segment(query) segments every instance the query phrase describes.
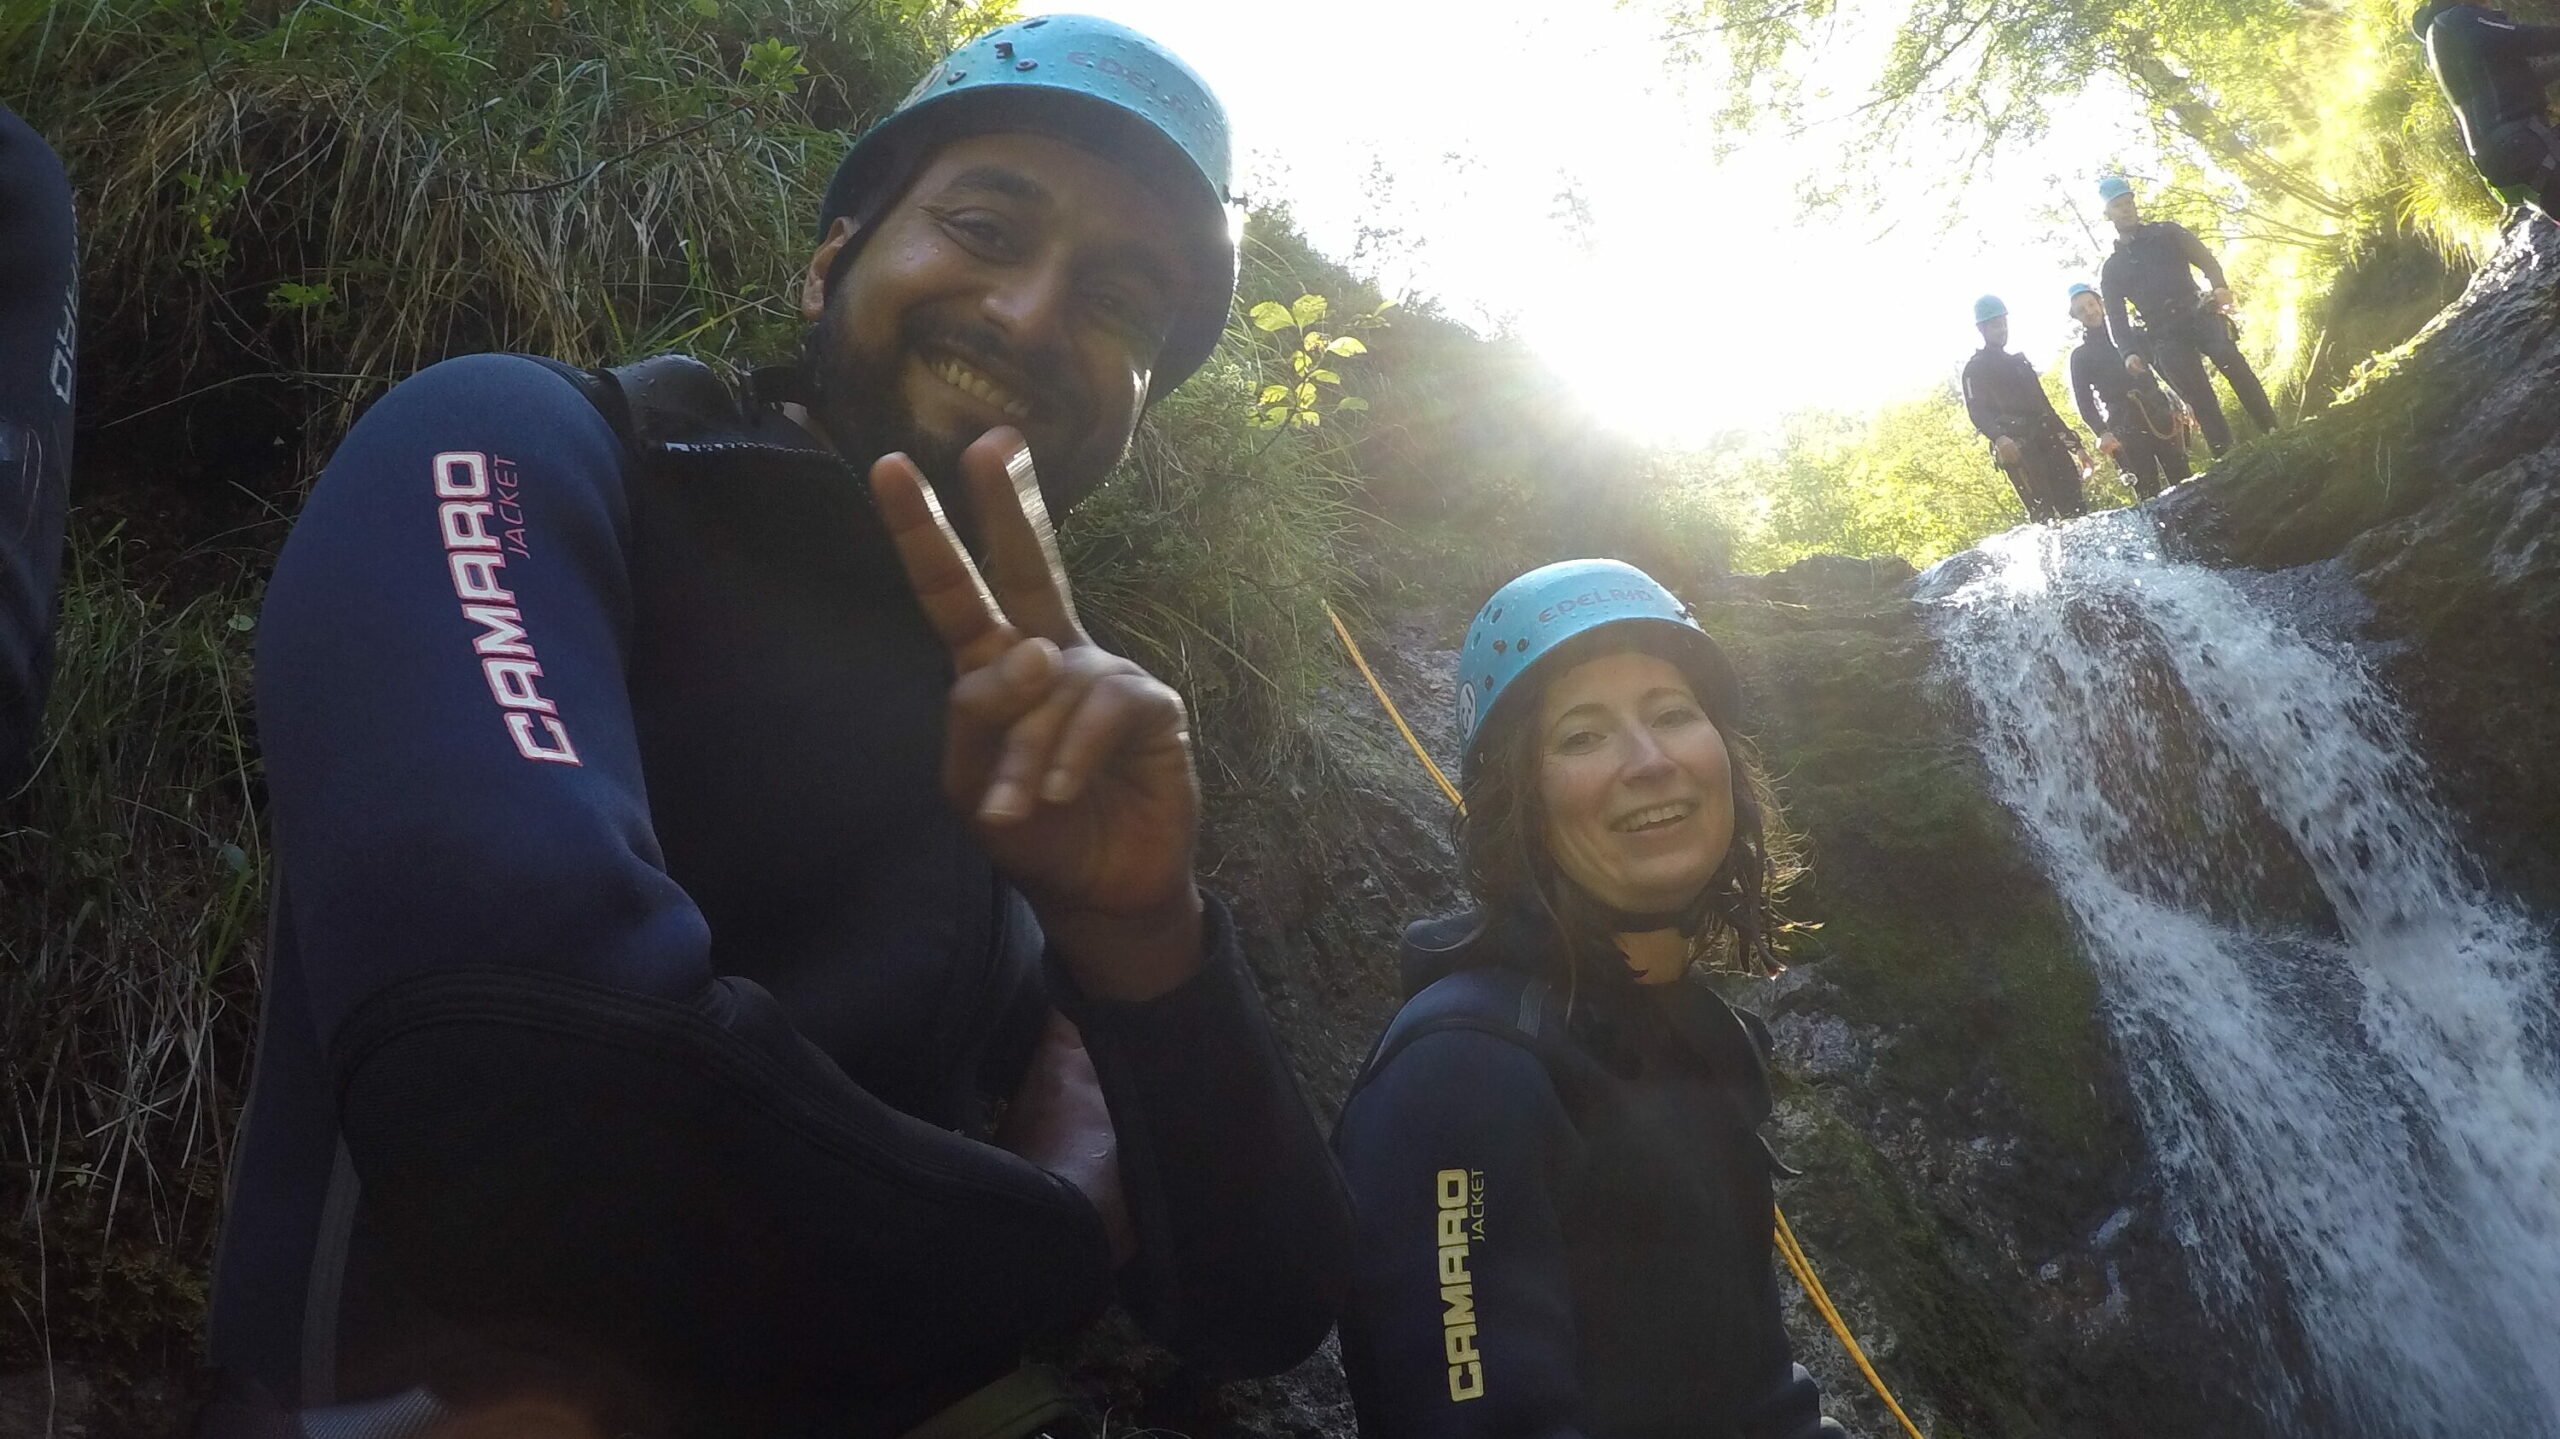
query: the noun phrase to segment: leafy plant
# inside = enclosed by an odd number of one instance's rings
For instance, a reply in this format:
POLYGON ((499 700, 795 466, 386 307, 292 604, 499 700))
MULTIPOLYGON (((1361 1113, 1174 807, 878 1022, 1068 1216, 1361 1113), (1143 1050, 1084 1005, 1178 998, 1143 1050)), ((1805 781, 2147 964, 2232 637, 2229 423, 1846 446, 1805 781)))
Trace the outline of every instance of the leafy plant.
POLYGON ((1252 328, 1272 337, 1280 352, 1266 359, 1265 380, 1254 399, 1249 423, 1260 429, 1317 428, 1325 413, 1357 413, 1370 409, 1367 399, 1341 391, 1343 378, 1328 362, 1365 355, 1369 348, 1355 332, 1377 329, 1393 302, 1387 300, 1350 320, 1346 331, 1330 333, 1313 328, 1330 314, 1330 304, 1321 294, 1305 293, 1286 306, 1276 301, 1261 301, 1247 312, 1252 328), (1278 367, 1281 355, 1286 357, 1285 372, 1278 367))

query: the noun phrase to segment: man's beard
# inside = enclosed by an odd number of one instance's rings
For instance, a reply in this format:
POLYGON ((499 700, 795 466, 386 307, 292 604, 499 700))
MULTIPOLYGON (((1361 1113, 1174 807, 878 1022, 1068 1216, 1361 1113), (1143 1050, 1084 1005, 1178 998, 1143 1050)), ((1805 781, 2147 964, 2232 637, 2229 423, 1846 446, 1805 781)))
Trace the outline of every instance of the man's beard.
MULTIPOLYGON (((1093 408, 1057 377, 1071 373, 1057 359, 1011 354, 997 337, 985 332, 902 322, 898 342, 885 353, 864 355, 847 338, 837 310, 849 288, 839 284, 805 343, 814 416, 841 456, 866 475, 871 464, 888 453, 903 452, 919 467, 956 531, 974 552, 980 548, 981 533, 959 458, 985 431, 958 433, 931 430, 914 415, 901 383, 905 359, 935 346, 963 356, 1005 356, 1009 368, 1037 387, 1028 402, 1051 415, 1090 416, 1093 408)), ((1102 475, 1085 476, 1071 454, 1036 453, 1042 496, 1053 518, 1060 518, 1102 475)))

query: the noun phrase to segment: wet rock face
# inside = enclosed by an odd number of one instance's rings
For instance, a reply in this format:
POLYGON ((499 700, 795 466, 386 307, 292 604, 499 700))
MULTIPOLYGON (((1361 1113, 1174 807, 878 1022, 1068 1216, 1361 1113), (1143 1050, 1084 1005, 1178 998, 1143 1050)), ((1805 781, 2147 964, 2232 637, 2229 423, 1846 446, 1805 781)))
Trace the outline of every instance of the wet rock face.
POLYGON ((2166 532, 2197 554, 2221 563, 2271 570, 2323 563, 2341 569, 2371 605, 2353 634, 2411 714, 2452 807, 2467 818, 2493 883, 2547 913, 2560 904, 2560 690, 2560 228, 2540 221, 2515 228, 2465 296, 2342 404, 2268 441, 2250 446, 2158 507, 2166 532))

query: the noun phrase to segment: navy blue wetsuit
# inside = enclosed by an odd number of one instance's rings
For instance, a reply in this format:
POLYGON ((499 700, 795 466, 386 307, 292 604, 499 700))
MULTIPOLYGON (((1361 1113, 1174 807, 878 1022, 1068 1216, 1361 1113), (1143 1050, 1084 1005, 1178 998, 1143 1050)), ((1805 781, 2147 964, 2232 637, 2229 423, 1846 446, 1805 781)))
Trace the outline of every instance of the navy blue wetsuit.
POLYGON ((2277 420, 2262 384, 2238 348, 2229 323, 2202 303, 2190 272, 2199 270, 2216 290, 2227 284, 2220 264, 2192 231, 2171 221, 2146 222, 2119 236, 2101 271, 2101 293, 2110 337, 2122 355, 2142 358, 2188 402, 2215 456, 2226 453, 2233 438, 2205 366, 2208 360, 2223 374, 2243 408, 2262 430, 2272 431, 2277 420), (2134 325, 2127 307, 2140 314, 2140 326, 2134 325))
POLYGON ((2032 365, 2021 355, 1986 345, 1967 360, 1960 381, 1968 418, 1995 447, 1994 459, 2008 475, 2031 521, 2039 522, 2074 517, 2086 512, 2080 469, 2074 455, 2079 442, 2053 408, 2032 365), (2019 445, 2019 458, 2014 464, 1998 459, 1996 445, 2004 437, 2019 445))
POLYGON ((2497 8, 2457 3, 2438 10, 2424 33, 2430 64, 2458 118, 2466 149, 2483 177, 2493 186, 2524 191, 2530 203, 2548 218, 2560 204, 2560 135, 2552 128, 2545 85, 2560 69, 2560 27, 2518 23, 2497 8))
POLYGON ((442 363, 397 388, 361 419, 321 478, 280 559, 260 627, 257 692, 283 886, 256 1076, 213 1299, 213 1357, 295 1406, 467 1387, 489 1351, 599 1351, 657 1382, 695 1432, 895 1434, 1015 1364, 1022 1344, 1088 1317, 1113 1294, 1104 1226, 1067 1182, 984 1141, 989 1098, 1010 1094, 1052 1003, 1080 1025, 1110 1104, 1139 1251, 1120 1290, 1155 1337, 1213 1369, 1261 1372, 1292 1364, 1323 1337, 1348 1259, 1344 1192, 1213 900, 1205 968, 1174 993, 1139 1005, 1083 1000, 937 787, 949 662, 913 600, 859 475, 766 405, 743 404, 689 362, 684 404, 642 408, 635 453, 572 383, 528 358, 484 356, 442 363))
POLYGON ((1790 1356, 1773 1268, 1773 1159, 1756 1132, 1771 1108, 1761 1044, 1743 1019, 1694 975, 1666 987, 1638 986, 1625 972, 1568 983, 1549 944, 1523 919, 1483 926, 1473 914, 1415 925, 1406 940, 1407 1001, 1346 1108, 1335 1142, 1358 1203, 1360 1246, 1353 1297, 1343 1323, 1343 1356, 1365 1439, 1811 1439, 1840 1432, 1820 1415, 1817 1388, 1790 1356))
POLYGON ((0 107, 0 795, 23 783, 49 680, 75 396, 76 240, 70 188, 61 165, 43 140, 15 115, 0 107))
POLYGON ((2169 485, 2189 477, 2188 460, 2170 401, 2153 380, 2131 374, 2103 326, 2084 329, 2084 338, 2068 359, 2069 388, 2080 416, 2092 433, 2112 433, 2120 445, 2115 459, 2140 498, 2153 498, 2169 485))

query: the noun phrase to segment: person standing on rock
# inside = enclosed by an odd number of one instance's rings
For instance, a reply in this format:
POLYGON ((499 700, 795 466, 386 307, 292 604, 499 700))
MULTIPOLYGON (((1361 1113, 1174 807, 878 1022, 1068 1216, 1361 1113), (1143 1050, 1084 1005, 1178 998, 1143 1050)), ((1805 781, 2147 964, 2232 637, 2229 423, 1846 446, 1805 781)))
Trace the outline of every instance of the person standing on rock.
POLYGON ((63 168, 46 142, 18 116, 0 107, 0 797, 24 784, 45 705, 50 672, 72 435, 76 349, 76 235, 71 190, 63 168))
POLYGON ((2024 357, 2008 351, 2009 319, 2004 301, 1987 294, 1976 301, 1973 316, 1985 343, 1967 362, 1962 373, 1962 394, 1969 419, 1990 442, 1993 458, 2010 479, 2032 523, 2077 517, 2087 510, 2082 484, 2089 465, 2085 446, 2056 411, 2033 367, 2024 357))
POLYGON ((2131 372, 2144 377, 2156 369, 2189 405, 2217 459, 2231 448, 2232 434, 2204 364, 2208 359, 2220 371, 2243 408, 2262 431, 2274 431, 2277 421, 2264 387, 2237 346, 2230 318, 2235 299, 2218 261, 2191 230, 2172 221, 2144 222, 2130 182, 2113 175, 2102 178, 2098 190, 2119 236, 2101 271, 2101 297, 2109 334, 2131 372), (2198 294, 2190 271, 2200 272, 2211 287, 2209 298, 2198 294), (2128 313, 2128 306, 2141 317, 2138 329, 2128 313))
POLYGON ((2100 452, 2111 456, 2139 498, 2148 500, 2189 475, 2185 418, 2152 378, 2132 374, 2107 332, 2101 298, 2094 286, 2076 282, 2067 293, 2071 314, 2083 327, 2083 339, 2068 361, 2069 389, 2081 419, 2096 438, 2100 452))
POLYGON ((2502 10, 2482 5, 2425 0, 2412 15, 2411 30, 2427 49, 2430 67, 2457 117, 2466 150, 2479 173, 2504 203, 2528 205, 2546 218, 2560 218, 2560 132, 2554 129, 2546 87, 2560 77, 2560 27, 2517 22, 2502 10))
POLYGON ((1224 112, 1197 74, 1147 36, 1089 16, 1047 15, 994 28, 938 65, 846 155, 825 197, 802 283, 803 361, 738 386, 680 356, 599 374, 512 355, 449 360, 402 384, 361 419, 321 477, 278 563, 259 628, 258 707, 282 879, 258 1060, 212 1299, 211 1352, 230 1386, 199 1432, 265 1432, 394 1434, 513 1405, 573 1413, 606 1434, 1023 1435, 1058 1416, 1062 1396, 1021 1355, 1122 1298, 1151 1337, 1214 1375, 1278 1371, 1322 1341, 1348 1276, 1349 1200, 1245 969, 1232 920, 1195 882, 1198 789, 1180 697, 1082 630, 1049 528, 1122 459, 1144 408, 1202 365, 1226 327, 1236 269, 1224 112))
POLYGON ((1472 909, 1408 927, 1399 963, 1406 1000, 1356 1081, 1334 1141, 1358 1202, 1359 1260, 1341 1337, 1344 1364, 1365 1439, 1698 1435, 1791 1439, 1838 1435, 1782 1329, 1773 1260, 1774 1156, 1758 1132, 1771 1113, 1766 1030, 1722 1000, 1699 969, 1712 956, 1773 970, 1774 896, 1792 872, 1773 800, 1742 742, 1737 678, 1686 606, 1640 570, 1613 560, 1576 560, 1534 570, 1498 590, 1469 626, 1456 673, 1465 806, 1456 837, 1472 909))

